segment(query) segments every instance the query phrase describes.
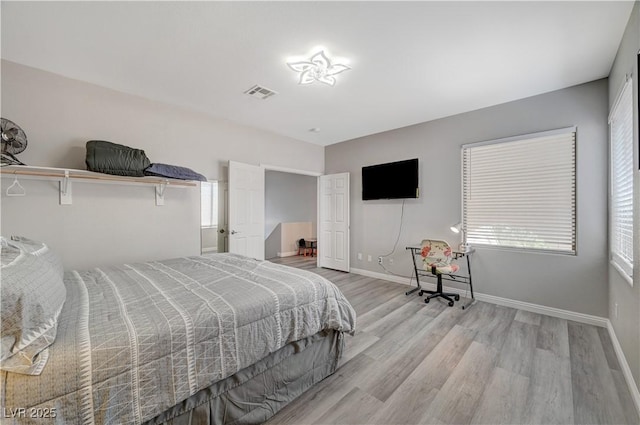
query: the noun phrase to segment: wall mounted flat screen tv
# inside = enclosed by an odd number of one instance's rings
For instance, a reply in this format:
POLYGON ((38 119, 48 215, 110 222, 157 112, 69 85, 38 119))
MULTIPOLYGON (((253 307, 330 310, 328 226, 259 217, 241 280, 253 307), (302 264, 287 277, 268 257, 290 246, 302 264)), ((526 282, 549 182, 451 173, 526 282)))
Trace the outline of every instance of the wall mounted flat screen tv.
POLYGON ((362 167, 362 200, 419 198, 418 158, 406 160, 362 167))

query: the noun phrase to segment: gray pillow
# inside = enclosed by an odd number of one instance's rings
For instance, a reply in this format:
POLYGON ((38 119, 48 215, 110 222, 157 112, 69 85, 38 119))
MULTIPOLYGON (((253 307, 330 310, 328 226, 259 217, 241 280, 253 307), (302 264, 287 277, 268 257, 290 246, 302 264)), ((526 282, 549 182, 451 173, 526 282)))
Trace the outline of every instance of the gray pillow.
POLYGON ((157 176, 184 180, 207 181, 206 177, 186 167, 179 166, 160 163, 152 163, 149 167, 144 170, 145 175, 153 176, 157 176))
POLYGON ((57 329, 57 321, 66 297, 66 291, 63 281, 63 272, 61 260, 44 244, 19 237, 15 241, 2 238, 0 243, 1 251, 0 271, 1 275, 0 292, 0 370, 31 375, 41 374, 48 357, 48 347, 54 342, 57 329))

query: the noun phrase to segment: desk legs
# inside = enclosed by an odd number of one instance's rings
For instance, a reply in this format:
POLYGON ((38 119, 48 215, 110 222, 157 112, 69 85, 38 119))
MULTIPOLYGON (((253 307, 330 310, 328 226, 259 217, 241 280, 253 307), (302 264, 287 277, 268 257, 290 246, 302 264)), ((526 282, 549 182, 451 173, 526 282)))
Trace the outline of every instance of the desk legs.
POLYGON ((407 295, 407 296, 418 291, 422 289, 420 284, 418 272, 415 258, 415 254, 414 256, 412 250, 412 257, 414 268, 414 275, 415 273, 417 287, 410 290, 404 293, 407 295))
POLYGON ((468 277, 471 296, 471 300, 466 304, 462 305, 462 310, 464 310, 471 306, 476 302, 473 291, 472 280, 472 276, 470 262, 470 255, 465 255, 466 258, 468 270, 468 277))

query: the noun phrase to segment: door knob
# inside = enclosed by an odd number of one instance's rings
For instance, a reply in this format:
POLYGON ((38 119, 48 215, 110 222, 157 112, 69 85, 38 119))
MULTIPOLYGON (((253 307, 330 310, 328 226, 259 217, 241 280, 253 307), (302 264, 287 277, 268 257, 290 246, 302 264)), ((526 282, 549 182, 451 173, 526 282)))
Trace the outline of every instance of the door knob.
POLYGON ((230 234, 233 235, 237 233, 240 233, 234 230, 231 230, 230 234))

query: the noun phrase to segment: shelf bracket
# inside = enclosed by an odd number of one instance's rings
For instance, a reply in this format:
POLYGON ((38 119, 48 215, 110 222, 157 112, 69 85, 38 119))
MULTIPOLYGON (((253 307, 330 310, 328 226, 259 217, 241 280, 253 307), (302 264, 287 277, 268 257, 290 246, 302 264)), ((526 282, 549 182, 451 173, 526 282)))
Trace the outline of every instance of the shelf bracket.
POLYGON ((64 177, 59 183, 60 197, 59 199, 60 205, 72 205, 72 182, 70 181, 69 172, 67 169, 64 173, 64 177))
POLYGON ((166 187, 168 183, 164 181, 164 183, 157 184, 155 187, 156 205, 157 206, 163 206, 164 204, 164 194, 166 187))

